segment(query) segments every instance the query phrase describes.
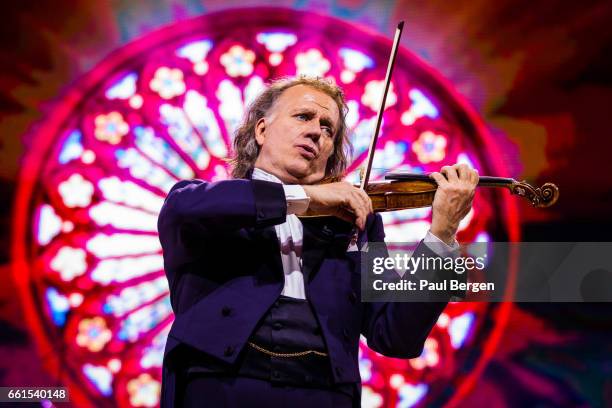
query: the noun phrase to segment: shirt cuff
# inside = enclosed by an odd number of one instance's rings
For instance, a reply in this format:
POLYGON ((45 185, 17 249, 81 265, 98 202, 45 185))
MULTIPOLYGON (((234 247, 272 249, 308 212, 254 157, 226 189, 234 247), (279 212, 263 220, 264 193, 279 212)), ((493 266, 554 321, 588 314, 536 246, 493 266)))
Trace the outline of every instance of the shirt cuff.
POLYGON ((454 241, 451 246, 447 244, 432 233, 428 231, 423 241, 431 250, 441 257, 458 257, 459 253, 460 246, 456 239, 454 241))
POLYGON ((297 215, 305 213, 308 208, 310 202, 310 198, 306 195, 305 191, 302 186, 298 185, 283 185, 284 190, 287 202, 287 214, 295 214, 297 215))

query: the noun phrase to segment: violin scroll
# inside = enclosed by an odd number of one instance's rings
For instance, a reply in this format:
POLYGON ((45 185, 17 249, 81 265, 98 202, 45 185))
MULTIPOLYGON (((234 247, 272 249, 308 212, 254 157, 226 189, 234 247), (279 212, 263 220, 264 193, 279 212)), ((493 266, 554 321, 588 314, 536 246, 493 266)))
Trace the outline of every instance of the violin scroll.
POLYGON ((554 183, 546 183, 540 187, 536 187, 532 186, 525 181, 517 182, 519 181, 514 181, 509 187, 511 193, 520 197, 523 197, 530 201, 533 206, 537 208, 545 208, 551 206, 557 202, 559 195, 559 189, 554 183))

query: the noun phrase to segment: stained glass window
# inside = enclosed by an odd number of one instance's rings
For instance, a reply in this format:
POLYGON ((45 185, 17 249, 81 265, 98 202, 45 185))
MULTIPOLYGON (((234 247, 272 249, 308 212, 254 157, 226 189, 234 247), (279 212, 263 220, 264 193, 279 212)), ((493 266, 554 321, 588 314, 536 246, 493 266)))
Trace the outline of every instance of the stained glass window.
MULTIPOLYGON (((347 117, 355 153, 346 179, 356 182, 373 130, 391 41, 335 19, 284 10, 276 13, 270 10, 262 15, 236 10, 203 17, 155 32, 120 49, 73 86, 58 102, 30 140, 30 149, 24 158, 17 205, 13 250, 17 274, 30 325, 49 367, 71 386, 74 401, 107 402, 121 406, 156 406, 159 401, 162 357, 166 338, 173 318, 155 221, 166 194, 177 180, 195 178, 219 180, 229 177, 226 161, 235 131, 249 102, 262 90, 266 81, 285 75, 306 75, 326 77, 344 87, 349 109, 347 117), (313 23, 304 26, 305 15, 313 23)), ((379 179, 385 170, 436 171, 442 166, 464 161, 487 174, 504 174, 494 156, 495 147, 479 119, 443 79, 404 48, 399 53, 374 162, 373 179, 379 179)), ((421 357, 410 360, 386 359, 361 344, 359 356, 364 407, 413 406, 421 403, 447 401, 469 376, 469 367, 476 367, 482 345, 503 322, 507 307, 452 303, 441 316, 428 339, 421 357)), ((490 241, 493 236, 516 237, 514 208, 492 192, 478 193, 473 210, 460 226, 461 241, 490 241)), ((383 214, 388 241, 418 241, 424 236, 430 225, 430 208, 383 214)))

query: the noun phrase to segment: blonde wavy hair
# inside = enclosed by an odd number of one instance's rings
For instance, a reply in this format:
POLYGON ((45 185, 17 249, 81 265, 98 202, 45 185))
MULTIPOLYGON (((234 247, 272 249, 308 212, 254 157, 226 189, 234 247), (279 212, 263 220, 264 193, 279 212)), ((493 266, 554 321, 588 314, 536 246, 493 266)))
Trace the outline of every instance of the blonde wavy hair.
POLYGON ((229 160, 232 178, 245 178, 253 168, 261 149, 255 138, 255 128, 258 120, 266 116, 275 103, 286 89, 299 85, 305 85, 322 92, 331 97, 337 105, 340 113, 339 121, 334 139, 334 149, 326 164, 325 179, 339 179, 343 177, 352 151, 348 135, 345 119, 348 108, 345 101, 343 91, 336 85, 322 78, 298 77, 300 78, 281 78, 271 83, 249 106, 242 123, 235 133, 232 156, 229 160))

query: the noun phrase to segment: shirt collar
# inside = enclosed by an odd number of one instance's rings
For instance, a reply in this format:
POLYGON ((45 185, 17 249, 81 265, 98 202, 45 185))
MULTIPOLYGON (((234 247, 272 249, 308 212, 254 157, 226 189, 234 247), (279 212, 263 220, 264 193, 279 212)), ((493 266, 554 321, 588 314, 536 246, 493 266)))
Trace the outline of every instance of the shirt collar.
POLYGON ((283 184, 281 180, 275 176, 263 170, 258 168, 254 168, 253 170, 252 177, 254 179, 268 181, 283 184))

